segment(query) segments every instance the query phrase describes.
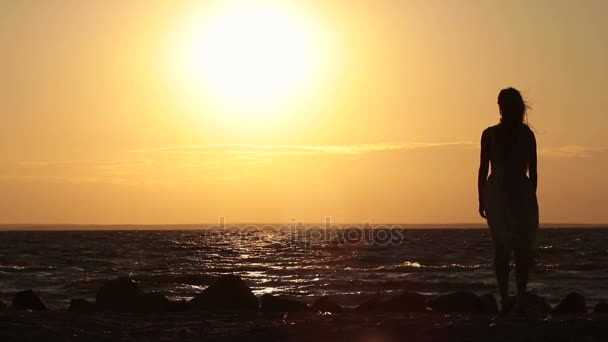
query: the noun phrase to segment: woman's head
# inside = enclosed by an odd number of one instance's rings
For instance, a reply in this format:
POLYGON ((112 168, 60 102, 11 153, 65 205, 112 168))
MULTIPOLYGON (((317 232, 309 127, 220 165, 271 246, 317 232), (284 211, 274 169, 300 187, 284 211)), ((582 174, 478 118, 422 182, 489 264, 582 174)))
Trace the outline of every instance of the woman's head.
POLYGON ((529 107, 518 90, 512 87, 501 90, 498 96, 498 102, 501 118, 501 123, 511 124, 522 123, 527 124, 527 111, 529 107))

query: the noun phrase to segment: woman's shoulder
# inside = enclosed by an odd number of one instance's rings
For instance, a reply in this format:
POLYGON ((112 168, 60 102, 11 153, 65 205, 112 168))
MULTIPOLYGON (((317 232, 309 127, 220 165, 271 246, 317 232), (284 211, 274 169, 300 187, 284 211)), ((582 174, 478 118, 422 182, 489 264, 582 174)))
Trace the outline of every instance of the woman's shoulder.
POLYGON ((488 136, 486 135, 492 134, 492 132, 496 130, 499 125, 498 124, 496 125, 490 126, 485 129, 484 130, 482 133, 483 136, 488 136))
POLYGON ((481 141, 482 145, 486 146, 487 145, 491 143, 489 142, 493 139, 492 136, 494 135, 493 131, 495 130, 496 126, 495 124, 495 126, 491 126, 484 129, 481 136, 481 141))
MULTIPOLYGON (((491 133, 501 128, 502 125, 499 122, 498 124, 491 126, 487 127, 483 132, 484 135, 487 134, 491 133)), ((527 124, 523 123, 518 127, 527 134, 534 135, 534 133, 532 129, 527 124)))
POLYGON ((525 133, 528 136, 532 138, 536 137, 535 136, 534 131, 526 124, 522 124, 522 129, 525 133))

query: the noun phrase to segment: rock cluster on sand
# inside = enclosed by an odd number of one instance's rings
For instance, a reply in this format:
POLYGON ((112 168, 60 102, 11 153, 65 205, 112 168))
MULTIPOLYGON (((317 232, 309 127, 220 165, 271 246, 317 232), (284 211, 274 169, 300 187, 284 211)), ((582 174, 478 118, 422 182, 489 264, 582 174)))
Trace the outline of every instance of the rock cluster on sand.
POLYGON ((104 310, 124 312, 133 311, 137 305, 139 297, 143 293, 137 284, 131 279, 124 277, 120 277, 103 284, 97 293, 95 300, 96 307, 102 310, 104 310))
POLYGON ((13 309, 18 310, 48 310, 48 308, 44 302, 43 302, 33 290, 24 290, 26 291, 21 291, 15 294, 12 300, 12 305, 13 309))
POLYGON ((553 310, 553 314, 585 314, 587 311, 586 304, 584 296, 578 293, 572 292, 567 295, 553 310))
POLYGON ((261 297, 261 304, 260 309, 264 312, 299 312, 307 310, 307 306, 303 303, 296 300, 287 299, 274 296, 266 294, 261 297))
POLYGON ((95 305, 97 309, 102 310, 120 312, 155 312, 166 311, 169 306, 169 300, 162 294, 153 292, 149 293, 143 292, 133 280, 125 277, 120 277, 104 284, 99 290, 96 296, 95 305))
POLYGON ((426 311, 426 297, 418 293, 406 292, 401 293, 401 294, 385 299, 374 297, 358 306, 357 311, 375 311, 398 312, 422 312, 426 311))
POLYGON ((482 296, 478 296, 472 293, 466 292, 455 292, 448 294, 439 296, 429 301, 428 305, 434 312, 445 313, 456 313, 479 314, 485 313, 488 314, 493 314, 497 312, 497 306, 495 298, 490 294, 482 296))
POLYGON ((88 300, 84 299, 76 298, 78 299, 72 299, 69 304, 68 311, 82 313, 88 313, 95 312, 96 310, 96 305, 88 300))
POLYGON ((602 302, 599 303, 595 305, 593 312, 597 314, 608 314, 608 303, 602 302))
MULTIPOLYGON (((544 315, 550 313, 552 309, 550 305, 541 297, 535 294, 528 292, 525 297, 525 304, 528 315, 535 316, 539 316, 544 315)), ((515 298, 512 299, 515 300, 515 298)))
POLYGON ((259 310, 258 298, 253 294, 251 290, 240 277, 233 275, 226 275, 219 278, 202 292, 194 297, 189 303, 190 308, 196 310, 259 310))
MULTIPOLYGON (((189 301, 170 301, 160 292, 144 292, 132 279, 120 277, 104 283, 97 293, 94 302, 83 299, 72 299, 68 311, 80 313, 89 313, 102 311, 144 313, 187 311, 252 311, 273 312, 299 312, 308 311, 324 313, 335 313, 351 310, 342 308, 328 297, 317 298, 310 307, 301 301, 265 294, 258 300, 249 287, 239 276, 230 274, 219 278, 189 301)), ((403 292, 387 298, 376 296, 359 305, 355 310, 359 312, 397 312, 412 313, 429 311, 442 314, 497 314, 497 301, 492 294, 479 296, 469 292, 456 292, 428 298, 420 293, 403 292)), ((543 298, 528 292, 525 298, 526 313, 531 316, 542 316, 548 314, 582 315, 588 313, 584 296, 578 293, 570 293, 553 309, 543 298)), ((17 292, 12 300, 12 308, 16 310, 47 310, 45 303, 31 290, 17 292)), ((593 310, 595 314, 608 314, 608 303, 598 303, 593 310)), ((0 309, 6 306, 0 301, 0 309)))

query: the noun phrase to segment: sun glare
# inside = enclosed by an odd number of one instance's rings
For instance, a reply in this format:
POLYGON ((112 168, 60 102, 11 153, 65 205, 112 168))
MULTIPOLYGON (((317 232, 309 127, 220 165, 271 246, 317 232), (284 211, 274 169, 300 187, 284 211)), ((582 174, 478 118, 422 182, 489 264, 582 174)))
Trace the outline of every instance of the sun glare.
POLYGON ((312 90, 322 74, 323 64, 326 60, 326 48, 322 35, 312 21, 297 13, 295 8, 280 7, 279 3, 246 1, 248 2, 231 2, 207 9, 188 24, 186 29, 182 32, 178 49, 178 62, 180 77, 190 92, 198 93, 218 107, 242 114, 267 113, 290 104, 312 90))

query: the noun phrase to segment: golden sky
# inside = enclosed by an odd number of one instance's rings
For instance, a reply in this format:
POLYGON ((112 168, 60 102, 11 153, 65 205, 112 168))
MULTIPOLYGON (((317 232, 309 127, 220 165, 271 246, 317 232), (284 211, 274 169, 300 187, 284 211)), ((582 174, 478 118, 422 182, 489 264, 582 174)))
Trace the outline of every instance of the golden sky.
POLYGON ((476 177, 481 130, 498 122, 496 97, 501 87, 519 87, 534 108, 529 118, 536 131, 539 148, 539 197, 542 223, 608 223, 608 142, 607 129, 608 87, 608 0, 532 0, 504 1, 482 0, 387 0, 133 1, 0 0, 0 223, 214 223, 221 215, 229 222, 287 222, 292 217, 305 222, 322 222, 327 215, 335 222, 482 223, 477 212, 476 177))

